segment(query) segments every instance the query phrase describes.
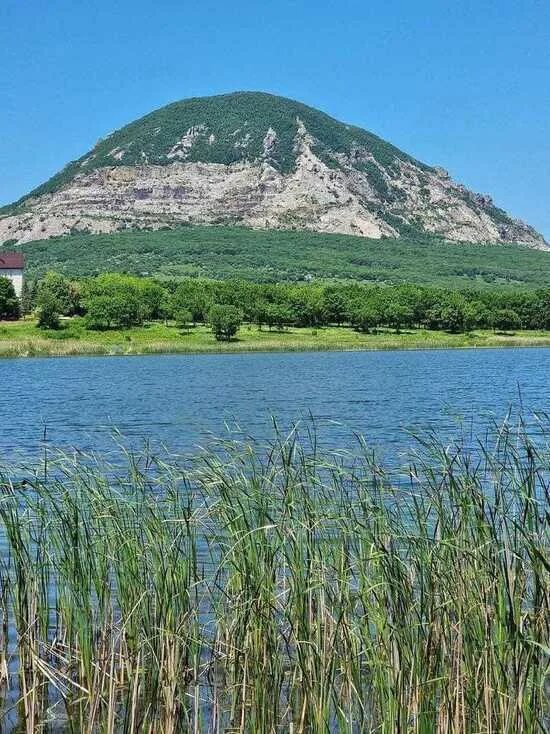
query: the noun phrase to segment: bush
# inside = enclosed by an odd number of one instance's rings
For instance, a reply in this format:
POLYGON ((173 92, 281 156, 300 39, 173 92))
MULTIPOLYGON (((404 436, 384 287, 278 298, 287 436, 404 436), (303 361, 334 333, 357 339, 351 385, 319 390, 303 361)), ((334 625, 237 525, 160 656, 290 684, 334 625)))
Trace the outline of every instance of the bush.
POLYGON ((46 336, 49 339, 57 341, 74 340, 80 340, 80 334, 69 329, 62 329, 56 330, 52 330, 47 333, 46 336))

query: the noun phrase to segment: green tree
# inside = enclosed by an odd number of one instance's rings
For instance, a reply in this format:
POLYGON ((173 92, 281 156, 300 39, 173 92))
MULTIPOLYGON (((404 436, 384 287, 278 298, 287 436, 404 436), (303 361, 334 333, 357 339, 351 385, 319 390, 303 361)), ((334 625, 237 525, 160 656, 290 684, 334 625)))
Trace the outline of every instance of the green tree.
POLYGON ((38 327, 44 329, 58 329, 60 324, 59 317, 59 303, 52 293, 47 291, 39 294, 38 305, 38 327))
POLYGON ((433 294, 429 289, 415 285, 404 284, 395 287, 391 289, 393 300, 405 307, 410 311, 410 320, 407 326, 422 323, 425 317, 426 312, 433 303, 433 294))
POLYGON ((459 333, 465 331, 466 327, 470 328, 471 314, 468 318, 468 324, 466 324, 467 317, 466 310, 467 303, 464 297, 458 293, 443 292, 426 314, 425 321, 428 327, 432 329, 448 331, 452 333, 459 333))
POLYGON ((157 319, 162 318, 164 314, 163 310, 166 294, 166 289, 159 283, 150 279, 144 279, 139 281, 139 286, 138 291, 142 306, 143 318, 148 319, 157 319))
POLYGON ((185 308, 180 307, 174 310, 173 316, 177 327, 181 330, 189 331, 189 326, 192 321, 192 314, 190 310, 185 308))
POLYGON ((414 314, 412 309, 406 304, 394 299, 390 299, 384 306, 384 321, 389 327, 394 329, 396 333, 399 333, 404 326, 406 328, 412 326, 414 319, 414 314))
POLYGON ((12 283, 10 279, 4 277, 0 277, 0 319, 14 319, 19 317, 20 311, 20 305, 18 300, 12 283))
POLYGON ((95 295, 87 299, 86 304, 86 308, 85 323, 87 328, 93 330, 108 330, 116 320, 115 305, 111 296, 103 295, 95 295))
POLYGON ((464 308, 464 331, 470 331, 476 328, 484 328, 490 324, 490 313, 484 304, 478 301, 471 301, 466 304, 464 308))
POLYGON ((136 325, 141 325, 145 318, 146 308, 139 294, 132 290, 128 290, 130 291, 117 293, 112 296, 112 306, 114 314, 113 325, 119 328, 126 329, 136 325))
POLYGON ((109 326, 100 328, 126 328, 142 324, 145 319, 151 312, 151 301, 148 301, 148 292, 142 279, 130 276, 112 273, 106 273, 86 281, 83 290, 85 311, 89 313, 91 307, 94 312, 93 318, 88 323, 96 321, 96 316, 100 311, 109 315, 109 326), (99 302, 94 300, 101 297, 99 302), (106 302, 110 302, 108 308, 106 302))
POLYGON ((299 326, 304 326, 311 327, 318 326, 324 323, 323 295, 321 289, 314 285, 309 286, 299 286, 289 289, 288 294, 288 300, 292 313, 294 322, 299 326))
POLYGON ((194 325, 205 320, 205 315, 208 311, 212 303, 211 290, 211 284, 206 281, 194 280, 185 280, 177 287, 172 296, 172 306, 173 310, 182 309, 189 310, 192 315, 192 320, 194 325))
POLYGON ((280 330, 282 330, 286 324, 290 323, 292 319, 292 315, 290 308, 280 303, 268 303, 265 308, 265 323, 268 325, 269 329, 276 327, 280 330))
POLYGON ((31 294, 32 284, 24 277, 22 288, 20 303, 20 309, 22 314, 26 315, 31 313, 33 309, 35 304, 32 303, 31 298, 31 294))
POLYGON ((64 276, 53 271, 48 271, 38 285, 37 302, 42 302, 54 300, 59 314, 70 316, 79 312, 80 302, 80 294, 78 286, 64 276))
POLYGON ((346 299, 343 293, 337 287, 326 287, 323 293, 323 312, 327 323, 335 323, 340 326, 349 316, 346 299))
POLYGON ((440 327, 443 329, 452 333, 459 333, 465 331, 465 312, 464 305, 457 301, 451 301, 443 306, 440 312, 440 327))
POLYGON ((366 302, 359 307, 352 317, 353 325, 357 330, 368 333, 379 326, 381 317, 379 310, 373 304, 366 302))
POLYGON ((208 321, 217 340, 230 340, 237 332, 242 322, 242 313, 234 306, 220 304, 216 304, 210 308, 208 315, 208 321))
POLYGON ((215 285, 213 297, 215 303, 234 306, 242 312, 245 319, 251 321, 255 319, 255 307, 259 290, 264 291, 265 299, 270 301, 269 289, 258 284, 232 278, 226 281, 220 282, 215 285))
POLYGON ((257 325, 260 331, 263 325, 268 323, 268 309, 271 304, 264 298, 260 298, 255 301, 254 306, 252 310, 252 319, 257 325))
POLYGON ((31 284, 29 290, 29 313, 33 312, 37 306, 38 300, 38 282, 35 278, 31 284))
POLYGON ((513 331, 521 327, 521 320, 518 314, 513 309, 500 309, 492 316, 492 325, 494 330, 497 331, 506 332, 513 331))
POLYGON ((550 329, 550 289, 548 290, 541 290, 537 292, 533 305, 532 312, 530 316, 529 321, 531 328, 541 329, 546 330, 550 329))

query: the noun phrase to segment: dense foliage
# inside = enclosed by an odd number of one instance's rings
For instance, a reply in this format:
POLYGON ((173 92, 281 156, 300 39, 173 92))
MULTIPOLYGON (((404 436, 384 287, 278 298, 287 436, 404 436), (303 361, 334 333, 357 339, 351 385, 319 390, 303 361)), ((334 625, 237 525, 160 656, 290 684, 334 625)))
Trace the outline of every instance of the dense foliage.
POLYGON ((45 275, 31 290, 35 292, 38 305, 40 306, 45 301, 50 301, 56 305, 56 310, 60 313, 70 316, 78 313, 80 308, 80 290, 77 284, 71 281, 62 275, 53 271, 49 271, 45 275))
POLYGON ((208 321, 217 340, 229 340, 237 333, 242 321, 242 314, 235 306, 219 304, 214 304, 210 309, 207 316, 208 321))
POLYGON ((12 282, 8 278, 0 277, 0 319, 9 319, 18 317, 20 309, 19 303, 12 282))
POLYGON ((396 239, 369 240, 359 237, 298 231, 271 231, 224 227, 189 226, 174 230, 113 233, 108 235, 75 235, 24 244, 18 248, 25 254, 28 275, 32 278, 54 269, 70 278, 93 276, 106 270, 166 278, 205 277, 217 279, 236 277, 262 282, 299 281, 311 278, 349 280, 393 284, 406 282, 457 288, 514 285, 536 288, 550 283, 550 254, 513 245, 505 246, 455 245, 430 236, 409 235, 396 239))
POLYGON ((60 325, 59 312, 59 303, 51 294, 46 292, 40 297, 37 310, 38 326, 44 329, 58 329, 60 325))
POLYGON ((151 279, 139 278, 117 274, 107 273, 82 283, 83 306, 89 327, 93 329, 106 329, 114 327, 125 328, 142 323, 146 320, 156 319, 163 315, 163 302, 166 292, 162 286, 151 279))
POLYGON ((55 314, 69 316, 83 313, 88 329, 101 330, 127 328, 155 320, 173 320, 182 329, 198 322, 209 323, 217 339, 228 339, 234 336, 242 320, 256 324, 258 328, 315 327, 333 325, 349 325, 359 331, 370 332, 383 328, 398 332, 403 329, 422 328, 458 333, 490 328, 505 332, 520 329, 550 329, 550 288, 533 290, 504 289, 463 291, 407 284, 394 286, 302 283, 260 284, 242 280, 217 281, 204 279, 189 279, 181 281, 160 281, 116 273, 106 273, 76 283, 56 273, 49 273, 31 289, 37 293, 36 305, 42 326, 56 327, 55 314))
POLYGON ((301 121, 318 142, 316 153, 334 168, 340 164, 334 154, 349 153, 358 146, 368 150, 379 164, 388 167, 398 160, 411 162, 422 168, 429 168, 377 136, 360 128, 344 124, 320 111, 296 101, 260 92, 238 92, 232 94, 188 99, 170 104, 141 118, 100 140, 94 148, 77 160, 70 163, 53 177, 18 202, 23 203, 26 198, 56 191, 79 174, 108 166, 149 164, 168 165, 175 159, 168 155, 188 131, 192 131, 193 145, 186 152, 186 160, 227 164, 247 160, 254 160, 265 155, 264 140, 269 129, 277 133, 268 154, 270 164, 284 173, 294 169, 296 159, 295 138, 301 121))

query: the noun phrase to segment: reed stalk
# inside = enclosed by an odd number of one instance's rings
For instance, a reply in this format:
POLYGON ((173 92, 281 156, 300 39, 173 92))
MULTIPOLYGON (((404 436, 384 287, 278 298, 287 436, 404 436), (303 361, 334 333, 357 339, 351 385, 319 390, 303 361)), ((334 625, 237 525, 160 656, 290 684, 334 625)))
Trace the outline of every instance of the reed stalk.
POLYGON ((472 445, 439 446, 433 438, 424 439, 406 471, 392 472, 380 467, 362 444, 354 455, 321 455, 312 437, 278 436, 271 445, 221 443, 187 463, 127 454, 124 466, 105 466, 89 457, 49 456, 48 469, 4 471, 1 479, 0 670, 2 730, 45 731, 54 719, 58 731, 148 733, 211 732, 274 733, 536 734, 548 729, 549 600, 548 511, 550 464, 545 431, 532 437, 521 428, 501 430, 494 440, 472 445))

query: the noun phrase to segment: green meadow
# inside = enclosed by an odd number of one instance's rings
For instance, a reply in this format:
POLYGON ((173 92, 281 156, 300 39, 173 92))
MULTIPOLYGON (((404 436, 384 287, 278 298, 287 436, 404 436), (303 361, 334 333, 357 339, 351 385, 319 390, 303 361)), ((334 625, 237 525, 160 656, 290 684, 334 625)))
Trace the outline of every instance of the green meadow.
POLYGON ((381 330, 377 333, 361 333, 350 328, 333 326, 313 328, 290 327, 283 330, 270 330, 265 327, 260 330, 253 324, 243 324, 236 337, 228 341, 217 341, 209 327, 204 325, 190 326, 183 329, 172 323, 153 322, 125 329, 94 331, 85 328, 84 318, 62 319, 60 330, 41 330, 33 319, 10 322, 0 322, 0 357, 38 356, 107 355, 175 353, 281 351, 362 350, 419 349, 519 346, 550 346, 550 331, 520 331, 513 333, 496 333, 490 330, 480 330, 459 334, 423 329, 408 329, 398 334, 391 330, 381 330))

